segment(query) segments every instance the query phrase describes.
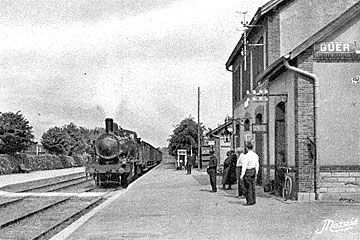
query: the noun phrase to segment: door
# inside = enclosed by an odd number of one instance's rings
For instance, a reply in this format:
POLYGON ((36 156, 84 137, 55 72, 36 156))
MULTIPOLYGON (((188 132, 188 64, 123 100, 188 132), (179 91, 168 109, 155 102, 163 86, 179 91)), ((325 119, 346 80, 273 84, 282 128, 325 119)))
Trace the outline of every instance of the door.
POLYGON ((286 139, 286 115, 285 117, 286 109, 285 102, 281 102, 276 105, 275 121, 275 178, 277 189, 279 192, 281 190, 283 173, 282 172, 280 168, 281 167, 287 166, 287 162, 286 139))
MULTIPOLYGON (((257 180, 256 184, 258 185, 262 185, 262 174, 263 158, 263 135, 260 131, 260 133, 256 133, 255 138, 255 152, 258 154, 259 158, 259 171, 257 176, 257 180)), ((262 122, 262 114, 260 113, 256 115, 256 124, 261 124, 262 122)))

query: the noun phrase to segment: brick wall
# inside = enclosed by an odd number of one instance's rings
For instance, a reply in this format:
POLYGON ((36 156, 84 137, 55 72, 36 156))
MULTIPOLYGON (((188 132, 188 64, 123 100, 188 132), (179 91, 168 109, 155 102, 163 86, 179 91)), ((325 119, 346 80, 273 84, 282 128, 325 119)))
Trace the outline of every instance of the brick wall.
POLYGON ((353 166, 349 165, 345 166, 340 166, 337 165, 333 166, 320 166, 319 192, 319 200, 324 201, 346 201, 350 202, 355 201, 360 201, 360 165, 353 166))
MULTIPOLYGON (((308 146, 310 143, 309 138, 314 140, 314 106, 313 83, 307 79, 306 79, 301 76, 297 76, 297 80, 295 86, 296 97, 295 106, 296 132, 295 139, 296 149, 295 147, 296 164, 299 170, 296 177, 297 182, 298 192, 303 192, 314 193, 314 158, 310 155, 308 146)), ((309 72, 312 72, 313 60, 312 53, 310 50, 298 57, 298 68, 302 69, 309 72)))
POLYGON ((278 14, 274 13, 268 17, 267 26, 267 53, 266 66, 269 66, 274 62, 280 57, 280 19, 278 14))

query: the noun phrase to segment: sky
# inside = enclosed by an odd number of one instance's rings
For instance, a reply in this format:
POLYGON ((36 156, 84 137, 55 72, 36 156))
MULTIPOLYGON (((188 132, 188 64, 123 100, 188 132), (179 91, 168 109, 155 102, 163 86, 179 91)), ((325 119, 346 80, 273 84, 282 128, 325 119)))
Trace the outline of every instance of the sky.
POLYGON ((167 146, 169 137, 176 125, 191 115, 197 122, 198 110, 198 87, 200 87, 200 123, 209 128, 214 128, 223 123, 227 115, 232 115, 231 73, 225 69, 225 64, 241 36, 243 15, 237 12, 248 11, 247 20, 250 21, 257 9, 267 2, 267 0, 154 0, 150 1, 136 0, 70 0, 24 1, 0 0, 0 112, 21 112, 32 127, 36 140, 40 141, 43 133, 51 127, 62 126, 70 123, 87 128, 104 127, 104 119, 110 117, 123 128, 137 132, 138 137, 156 147, 167 146))

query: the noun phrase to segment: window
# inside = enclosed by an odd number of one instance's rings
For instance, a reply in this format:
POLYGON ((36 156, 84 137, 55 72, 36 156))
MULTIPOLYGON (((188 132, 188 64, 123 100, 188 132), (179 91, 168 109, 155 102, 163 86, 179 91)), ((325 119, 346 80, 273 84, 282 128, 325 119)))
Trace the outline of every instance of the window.
POLYGON ((233 73, 233 91, 234 103, 236 103, 236 102, 240 101, 240 68, 237 68, 233 73))
POLYGON ((245 64, 243 61, 242 66, 242 97, 243 99, 246 95, 246 91, 249 90, 250 92, 250 61, 249 61, 250 59, 248 55, 246 58, 246 72, 245 69, 245 64))
MULTIPOLYGON (((264 46, 253 46, 252 49, 252 59, 253 73, 252 71, 253 79, 253 86, 257 86, 256 79, 264 70, 264 46)), ((256 43, 258 44, 262 44, 264 43, 263 38, 259 38, 261 39, 256 43)))
POLYGON ((240 147, 240 125, 238 124, 236 124, 236 137, 235 135, 236 141, 236 148, 240 147))
POLYGON ((250 120, 248 119, 246 119, 244 123, 244 131, 250 131, 250 120))

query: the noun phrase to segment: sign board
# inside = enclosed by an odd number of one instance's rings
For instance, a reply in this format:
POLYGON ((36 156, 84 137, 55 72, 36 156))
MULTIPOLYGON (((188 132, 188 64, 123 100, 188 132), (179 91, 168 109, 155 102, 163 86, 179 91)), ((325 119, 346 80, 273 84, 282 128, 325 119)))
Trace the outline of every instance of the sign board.
POLYGON ((207 146, 207 148, 203 147, 201 149, 201 153, 204 154, 210 154, 210 150, 207 146))
POLYGON ((357 50, 357 47, 355 43, 335 42, 322 42, 314 45, 314 59, 317 60, 323 60, 327 61, 336 60, 358 60, 359 56, 360 50, 357 50))
POLYGON ((207 142, 209 143, 208 144, 211 146, 215 145, 215 141, 211 140, 207 142))
POLYGON ((244 136, 244 141, 251 141, 253 136, 252 137, 252 133, 249 131, 245 131, 247 132, 244 132, 243 138, 244 136))
POLYGON ((324 42, 316 44, 315 43, 314 48, 315 52, 320 53, 328 53, 326 54, 333 53, 355 53, 356 51, 356 47, 355 43, 351 43, 335 42, 324 42))
POLYGON ((252 124, 252 132, 255 133, 266 133, 267 131, 267 124, 265 123, 260 123, 256 124, 252 124))
POLYGON ((178 149, 177 152, 178 155, 187 155, 187 150, 185 149, 178 149))
POLYGON ((268 101, 268 97, 264 95, 255 95, 252 97, 252 101, 255 102, 266 102, 268 101))

